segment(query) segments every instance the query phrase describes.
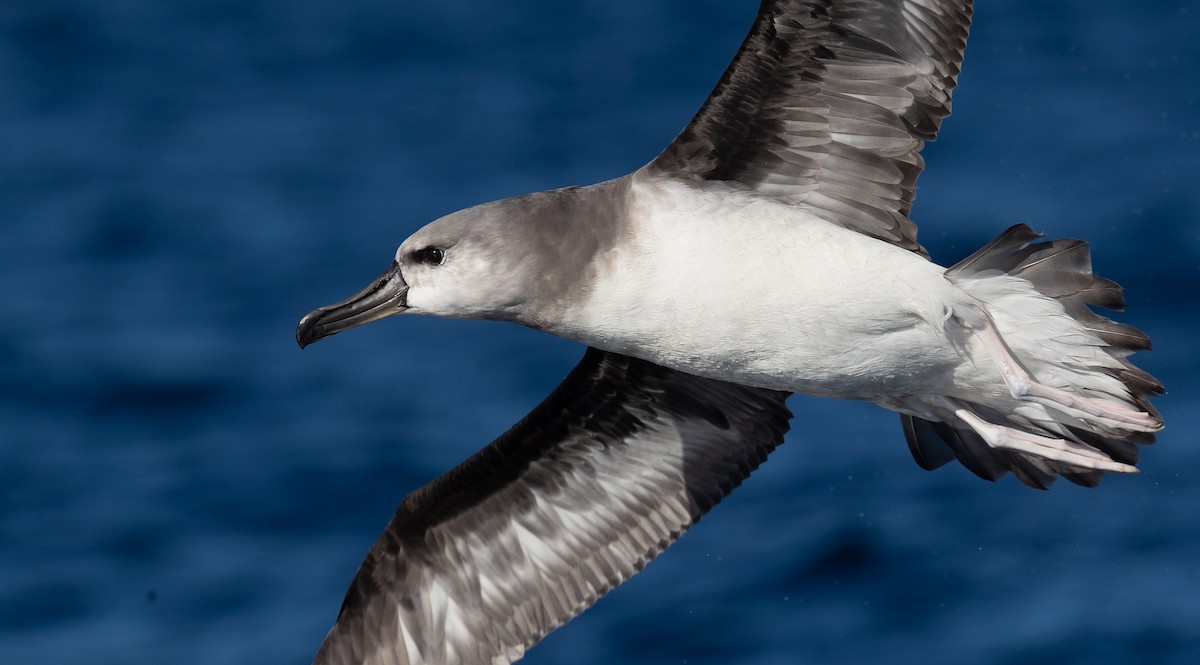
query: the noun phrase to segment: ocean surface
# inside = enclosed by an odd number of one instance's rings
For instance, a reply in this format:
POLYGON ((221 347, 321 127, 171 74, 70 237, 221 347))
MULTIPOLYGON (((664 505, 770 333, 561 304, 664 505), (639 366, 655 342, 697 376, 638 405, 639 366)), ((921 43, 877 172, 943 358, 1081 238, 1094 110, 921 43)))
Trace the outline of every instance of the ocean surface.
MULTIPOLYGON (((308 663, 332 622, 357 565, 405 494, 453 466, 512 424, 551 390, 581 356, 581 347, 506 324, 410 319, 374 324, 300 352, 292 333, 301 314, 359 291, 387 265, 398 242, 428 221, 462 207, 507 195, 616 177, 650 160, 692 116, 735 51, 756 10, 754 0, 461 0, 178 0, 17 0, 0 4, 0 650, 4 665, 308 663)), ((1130 307, 1120 318, 1149 332, 1157 350, 1136 356, 1171 392, 1157 402, 1168 425, 1132 477, 1111 477, 1090 491, 1062 483, 1047 492, 979 480, 955 464, 929 474, 912 463, 895 416, 869 405, 793 398, 794 430, 768 463, 648 569, 530 652, 525 663, 729 664, 1200 663, 1200 125, 1200 5, 1186 1, 981 0, 954 108, 928 158, 914 210, 923 241, 941 264, 957 261, 1014 222, 1092 242, 1096 271, 1125 285, 1130 307)))

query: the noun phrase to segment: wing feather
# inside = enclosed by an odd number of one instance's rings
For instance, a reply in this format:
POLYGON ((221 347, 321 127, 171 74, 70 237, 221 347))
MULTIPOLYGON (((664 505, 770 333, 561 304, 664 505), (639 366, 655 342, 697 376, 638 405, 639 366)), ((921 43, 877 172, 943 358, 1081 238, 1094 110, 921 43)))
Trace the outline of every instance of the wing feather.
POLYGON ((949 114, 973 10, 971 0, 764 0, 752 27, 735 58, 696 116, 674 141, 642 171, 648 175, 734 182, 767 196, 809 209, 827 220, 925 255, 924 249, 916 242, 916 226, 908 218, 923 160, 919 154, 925 142, 935 138, 942 119, 949 114))
POLYGON ((543 403, 513 428, 459 466, 407 497, 355 575, 336 623, 316 656, 316 664, 508 663, 520 657, 527 648, 638 571, 745 478, 783 439, 791 415, 784 404, 787 394, 694 377, 628 357, 589 349, 581 363, 543 403))

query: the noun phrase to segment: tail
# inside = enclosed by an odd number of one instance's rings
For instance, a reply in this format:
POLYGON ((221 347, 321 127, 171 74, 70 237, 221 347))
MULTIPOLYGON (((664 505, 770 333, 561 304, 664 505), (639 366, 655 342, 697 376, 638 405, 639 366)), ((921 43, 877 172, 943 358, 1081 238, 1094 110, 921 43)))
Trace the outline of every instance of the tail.
MULTIPOLYGON (((1089 249, 1083 241, 1071 239, 1031 243, 1042 236, 1023 224, 1011 227, 987 245, 946 271, 946 278, 982 301, 1017 361, 1040 382, 1084 397, 1115 401, 1152 416, 1161 428, 1161 417, 1149 400, 1165 390, 1153 376, 1131 364, 1129 355, 1152 347, 1149 338, 1137 329, 1095 314, 1088 305, 1121 311, 1125 304, 1121 287, 1114 282, 1092 274, 1089 249), (1020 280, 995 280, 1003 274, 1020 280)), ((956 458, 977 476, 994 481, 1010 470, 1025 485, 1046 490, 1059 474, 1078 485, 1096 486, 1104 472, 989 445, 976 431, 959 422, 937 422, 902 413, 902 424, 911 452, 920 466, 932 470, 956 458)), ((1123 464, 1133 465, 1138 459, 1137 445, 1154 442, 1154 433, 1119 428, 1045 409, 1036 417, 1016 406, 1006 414, 994 410, 996 405, 980 405, 979 414, 1010 427, 1041 436, 1052 436, 1090 447, 1123 464)))

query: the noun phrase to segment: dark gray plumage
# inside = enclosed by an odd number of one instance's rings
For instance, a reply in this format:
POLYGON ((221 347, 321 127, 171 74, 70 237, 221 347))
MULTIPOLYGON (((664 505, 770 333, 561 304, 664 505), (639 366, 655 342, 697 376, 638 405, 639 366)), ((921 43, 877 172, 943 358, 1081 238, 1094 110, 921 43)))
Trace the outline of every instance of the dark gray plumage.
POLYGON ((406 498, 354 578, 337 621, 314 660, 319 665, 355 663, 507 663, 521 656, 524 650, 642 568, 738 484, 782 441, 791 415, 784 404, 787 394, 694 377, 620 355, 592 350, 548 398, 517 425, 461 465, 406 498))
POLYGON ((708 180, 734 181, 765 195, 812 210, 824 219, 928 256, 916 240, 916 225, 908 219, 917 179, 925 164, 919 153, 925 142, 934 139, 944 117, 948 115, 968 33, 972 9, 970 0, 909 0, 901 3, 875 0, 770 0, 762 2, 757 18, 739 52, 691 123, 647 168, 659 172, 708 180))

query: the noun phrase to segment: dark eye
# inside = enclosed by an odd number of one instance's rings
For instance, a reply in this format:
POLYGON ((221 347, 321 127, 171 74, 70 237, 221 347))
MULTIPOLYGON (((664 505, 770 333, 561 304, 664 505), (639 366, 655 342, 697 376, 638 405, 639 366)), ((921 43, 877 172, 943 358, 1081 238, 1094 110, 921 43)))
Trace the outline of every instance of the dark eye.
POLYGON ((416 250, 414 250, 411 255, 414 260, 418 262, 430 265, 441 265, 445 258, 445 253, 443 249, 433 246, 429 246, 416 250))

